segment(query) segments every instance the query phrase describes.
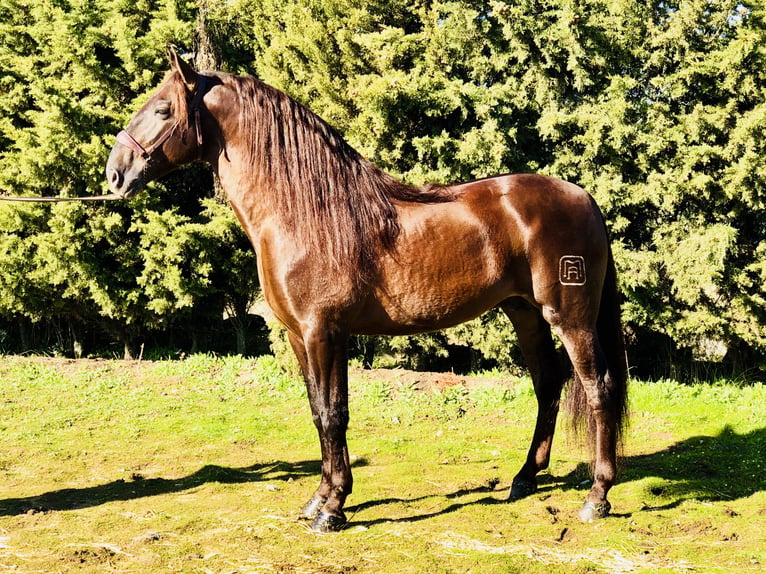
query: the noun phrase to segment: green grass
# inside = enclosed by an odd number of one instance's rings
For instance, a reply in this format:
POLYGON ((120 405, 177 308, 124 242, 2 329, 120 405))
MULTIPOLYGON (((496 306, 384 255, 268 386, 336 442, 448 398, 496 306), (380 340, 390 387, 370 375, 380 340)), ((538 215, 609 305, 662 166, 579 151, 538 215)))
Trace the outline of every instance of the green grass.
POLYGON ((682 385, 672 381, 631 385, 631 418, 621 479, 610 494, 614 515, 596 524, 579 524, 575 514, 588 489, 587 455, 561 430, 555 444, 552 463, 536 496, 510 504, 505 501, 508 487, 525 456, 535 417, 534 396, 528 379, 510 379, 507 385, 446 386, 440 391, 417 391, 414 374, 353 371, 349 445, 353 458, 355 485, 347 504, 350 528, 336 535, 316 535, 294 516, 318 483, 318 445, 302 383, 283 377, 270 356, 251 360, 194 355, 183 361, 140 362, 92 361, 3 357, 1 364, 0 471, 0 572, 229 573, 339 573, 343 572, 396 573, 762 572, 766 567, 766 393, 764 385, 682 385))

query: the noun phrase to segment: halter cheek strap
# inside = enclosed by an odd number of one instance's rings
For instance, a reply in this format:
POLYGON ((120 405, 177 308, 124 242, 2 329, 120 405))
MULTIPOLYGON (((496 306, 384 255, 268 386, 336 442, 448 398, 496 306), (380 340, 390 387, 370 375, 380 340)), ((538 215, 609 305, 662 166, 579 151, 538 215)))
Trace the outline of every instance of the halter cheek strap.
MULTIPOLYGON (((181 122, 177 121, 161 134, 152 145, 147 148, 143 147, 130 133, 125 130, 120 131, 116 137, 117 142, 129 148, 148 162, 155 151, 159 148, 174 134, 181 122)), ((195 93, 190 103, 191 114, 194 119, 194 123, 198 146, 202 145, 203 141, 201 128, 200 109, 207 87, 207 76, 200 75, 195 93)))
POLYGON ((191 110, 194 117, 194 122, 198 146, 201 146, 203 142, 201 127, 200 113, 200 109, 207 87, 207 77, 203 75, 198 75, 198 82, 195 94, 190 104, 191 110))
POLYGON ((149 160, 152 154, 170 138, 178 127, 178 121, 171 126, 171 127, 164 131, 156 141, 152 145, 145 149, 130 133, 125 130, 120 131, 116 138, 118 142, 130 148, 145 160, 149 160))

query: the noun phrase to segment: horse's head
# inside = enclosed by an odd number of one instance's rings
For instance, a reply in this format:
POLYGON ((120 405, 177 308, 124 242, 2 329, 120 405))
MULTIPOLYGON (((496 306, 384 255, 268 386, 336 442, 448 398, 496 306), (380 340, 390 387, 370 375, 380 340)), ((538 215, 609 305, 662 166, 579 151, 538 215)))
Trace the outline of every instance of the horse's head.
POLYGON ((199 74, 171 49, 168 53, 172 70, 169 76, 133 118, 125 129, 118 134, 117 141, 110 154, 105 171, 112 191, 124 197, 130 197, 141 191, 148 182, 164 175, 179 166, 200 158, 203 140, 200 110, 205 92, 210 86, 210 78, 199 74))

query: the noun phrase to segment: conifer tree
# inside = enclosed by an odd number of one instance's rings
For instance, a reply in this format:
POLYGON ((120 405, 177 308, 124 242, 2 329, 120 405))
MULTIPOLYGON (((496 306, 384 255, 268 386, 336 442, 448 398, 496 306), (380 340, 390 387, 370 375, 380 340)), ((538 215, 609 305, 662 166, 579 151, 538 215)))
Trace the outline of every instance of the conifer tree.
MULTIPOLYGON (((647 372, 655 366, 662 342, 672 363, 683 356, 718 360, 725 353, 740 366, 762 365, 766 356, 766 201, 766 9, 758 2, 730 0, 631 1, 465 0, 243 0, 184 2, 156 0, 128 3, 117 0, 0 0, 0 190, 22 194, 95 194, 104 189, 102 168, 114 134, 163 76, 165 44, 173 42, 205 56, 226 72, 253 73, 304 103, 342 132, 352 145, 383 168, 411 183, 446 183, 508 172, 542 172, 579 183, 597 198, 610 228, 625 296, 624 316, 634 359, 644 357, 647 372)), ((0 206, 0 315, 36 321, 76 313, 78 322, 105 321, 138 330, 186 321, 199 301, 217 301, 207 308, 248 308, 246 286, 223 289, 218 275, 254 277, 252 253, 222 247, 235 225, 230 212, 200 201, 200 177, 181 175, 127 206, 0 206), (184 255, 198 248, 206 253, 197 266, 184 255)), ((449 342, 495 349, 514 345, 510 329, 490 316, 449 333, 394 344, 438 357, 449 342)), ((511 350, 504 361, 518 360, 511 350)))
MULTIPOLYGON (((445 183, 507 172, 530 171, 547 173, 578 183, 594 195, 604 210, 613 238, 625 296, 624 315, 632 345, 652 363, 657 361, 657 341, 664 338, 676 357, 719 358, 722 352, 751 360, 766 357, 766 324, 764 282, 764 137, 766 85, 764 8, 760 4, 733 0, 685 0, 639 3, 630 0, 557 2, 551 0, 388 2, 348 0, 234 0, 219 9, 219 21, 238 22, 228 45, 253 54, 249 69, 312 108, 342 132, 352 144, 380 166, 413 183, 445 183)), ((470 326, 447 338, 471 340, 470 326)))
MULTIPOLYGON (((74 340, 77 332, 94 326, 122 342, 129 357, 136 340, 149 330, 167 328, 189 318, 221 321, 226 301, 243 297, 234 291, 224 298, 225 286, 212 287, 210 277, 217 274, 225 282, 229 273, 242 272, 238 288, 249 289, 248 298, 257 287, 254 259, 249 249, 242 254, 242 236, 232 235, 234 215, 201 205, 200 199, 213 193, 213 178, 181 176, 129 203, 101 205, 64 204, 39 206, 0 205, 0 286, 5 287, 0 298, 0 315, 38 322, 65 322, 74 340), (231 268, 230 259, 241 262, 241 268, 231 268), (210 260, 227 253, 229 260, 210 260)), ((3 72, 0 82, 0 189, 16 195, 97 195, 105 191, 104 165, 115 134, 160 81, 166 68, 165 47, 170 43, 192 45, 197 18, 196 5, 165 0, 131 3, 114 0, 56 2, 50 1, 0 0, 0 62, 3 72)))

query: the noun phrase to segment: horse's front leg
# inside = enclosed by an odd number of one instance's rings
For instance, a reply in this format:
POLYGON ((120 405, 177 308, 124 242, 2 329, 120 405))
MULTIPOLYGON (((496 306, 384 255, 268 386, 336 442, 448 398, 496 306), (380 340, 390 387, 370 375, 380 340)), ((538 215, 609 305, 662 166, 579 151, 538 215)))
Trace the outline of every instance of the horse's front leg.
POLYGON ((314 422, 319 435, 322 458, 322 478, 318 489, 301 511, 303 517, 312 520, 311 529, 322 532, 336 531, 344 528, 346 517, 342 510, 346 499, 352 490, 352 479, 346 437, 349 418, 348 405, 347 346, 348 336, 341 330, 332 326, 322 325, 309 329, 301 336, 291 334, 289 338, 302 369, 306 384, 314 422))
POLYGON ((511 299, 504 302, 501 306, 513 323, 523 355, 532 376, 538 407, 537 420, 533 437, 525 463, 514 479, 509 494, 509 500, 516 500, 533 494, 537 489, 537 474, 549 465, 551 449, 559 407, 559 402, 565 379, 548 323, 544 320, 540 311, 520 299, 511 299))

